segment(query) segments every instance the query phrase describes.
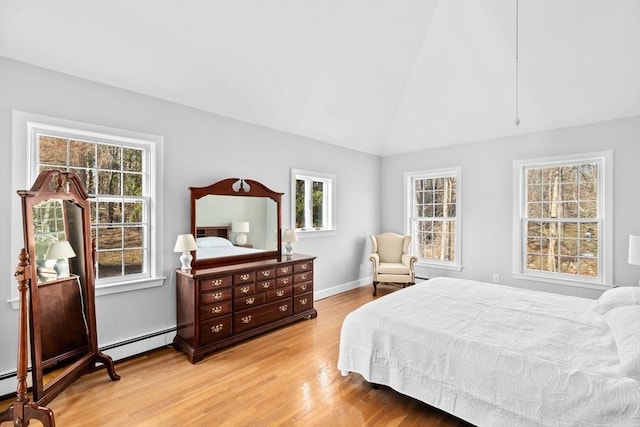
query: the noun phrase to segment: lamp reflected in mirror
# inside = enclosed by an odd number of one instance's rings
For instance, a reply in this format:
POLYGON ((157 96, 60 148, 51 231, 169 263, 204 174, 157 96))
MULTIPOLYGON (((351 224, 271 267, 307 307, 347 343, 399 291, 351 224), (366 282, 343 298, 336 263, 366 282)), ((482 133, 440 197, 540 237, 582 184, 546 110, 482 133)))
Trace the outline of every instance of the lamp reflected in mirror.
POLYGON ((285 255, 289 257, 293 255, 293 243, 297 241, 298 240, 297 235, 295 229, 291 228, 289 228, 284 231, 282 240, 285 242, 285 255))
POLYGON ((70 277, 69 264, 69 258, 75 258, 76 254, 68 241, 64 240, 62 241, 52 242, 49 246, 45 254, 45 260, 50 261, 55 261, 53 268, 56 272, 58 278, 65 278, 70 277))
POLYGON ((193 257, 190 252, 197 250, 197 245, 194 236, 191 234, 182 234, 177 237, 176 243, 174 248, 174 252, 181 252, 180 260, 181 264, 181 270, 186 271, 191 271, 191 264, 193 257))
POLYGON ((248 233, 250 230, 250 226, 249 222, 245 221, 239 222, 233 222, 231 231, 234 233, 237 233, 235 237, 235 241, 238 246, 243 246, 247 244, 247 237, 245 233, 248 233))

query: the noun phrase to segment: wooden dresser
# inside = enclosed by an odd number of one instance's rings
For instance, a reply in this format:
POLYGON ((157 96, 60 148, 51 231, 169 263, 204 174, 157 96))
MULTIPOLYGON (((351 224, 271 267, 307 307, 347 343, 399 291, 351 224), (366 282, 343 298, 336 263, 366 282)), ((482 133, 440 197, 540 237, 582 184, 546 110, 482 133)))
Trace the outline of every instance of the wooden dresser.
POLYGON ((174 340, 174 347, 184 352, 192 363, 200 361, 207 353, 304 318, 310 319, 318 316, 313 304, 313 256, 295 254, 291 257, 243 263, 188 272, 176 270, 177 316, 177 334, 174 340))

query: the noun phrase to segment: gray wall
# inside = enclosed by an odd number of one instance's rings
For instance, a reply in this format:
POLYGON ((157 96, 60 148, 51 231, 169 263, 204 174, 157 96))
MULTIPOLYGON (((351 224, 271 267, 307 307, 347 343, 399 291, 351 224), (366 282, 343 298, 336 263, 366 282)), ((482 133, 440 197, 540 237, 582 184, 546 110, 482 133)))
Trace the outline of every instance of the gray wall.
POLYGON ((384 208, 381 214, 381 228, 402 231, 404 226, 403 191, 404 172, 458 166, 462 167, 462 256, 463 270, 459 272, 431 269, 421 271, 426 277, 443 276, 460 277, 491 282, 493 273, 499 273, 501 283, 528 288, 595 298, 602 292, 583 288, 539 284, 535 282, 512 279, 513 161, 577 153, 585 153, 612 150, 614 158, 614 282, 618 285, 637 285, 640 277, 640 269, 627 263, 629 234, 640 234, 640 166, 640 116, 627 119, 610 121, 515 137, 510 137, 382 158, 382 197, 384 208))
MULTIPOLYGON (((175 290, 173 270, 179 267, 178 254, 172 252, 176 236, 189 231, 189 186, 203 186, 228 177, 240 177, 258 180, 273 190, 283 192, 283 227, 289 227, 290 169, 295 168, 336 174, 337 187, 337 231, 330 236, 301 239, 295 245, 296 252, 317 256, 315 273, 316 297, 322 297, 358 286, 364 257, 367 235, 378 230, 380 198, 378 185, 380 166, 379 157, 237 121, 145 96, 69 76, 0 57, 0 143, 4 154, 0 160, 0 198, 8 206, 18 189, 11 187, 12 172, 11 155, 11 111, 15 110, 164 136, 164 166, 160 170, 164 179, 164 251, 165 286, 97 297, 98 337, 100 346, 110 345, 175 326, 175 290)), ((17 313, 8 302, 16 285, 13 276, 20 247, 13 247, 8 237, 12 227, 22 227, 21 221, 12 221, 6 208, 0 216, 0 279, 0 343, 0 375, 15 371, 17 313)), ((0 385, 0 395, 15 391, 15 377, 8 381, 8 390, 0 385)), ((118 349, 106 352, 117 358, 118 349)), ((137 350, 147 349, 142 343, 137 350)))

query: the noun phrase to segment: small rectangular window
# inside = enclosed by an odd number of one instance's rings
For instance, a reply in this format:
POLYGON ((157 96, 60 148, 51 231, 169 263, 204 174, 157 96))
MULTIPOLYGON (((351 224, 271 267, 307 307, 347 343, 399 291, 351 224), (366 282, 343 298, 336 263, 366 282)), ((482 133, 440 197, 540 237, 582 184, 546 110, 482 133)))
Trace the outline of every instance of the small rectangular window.
POLYGON ((292 208, 292 217, 295 221, 295 227, 298 232, 330 231, 335 229, 335 219, 334 215, 335 203, 335 176, 330 174, 292 169, 292 192, 296 196, 291 200, 295 202, 292 208))

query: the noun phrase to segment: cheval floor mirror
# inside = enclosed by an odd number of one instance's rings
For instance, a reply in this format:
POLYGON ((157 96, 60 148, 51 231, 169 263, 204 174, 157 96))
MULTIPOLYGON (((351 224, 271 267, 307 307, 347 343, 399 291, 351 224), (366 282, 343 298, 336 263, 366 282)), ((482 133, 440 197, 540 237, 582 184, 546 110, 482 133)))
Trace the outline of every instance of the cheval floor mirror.
POLYGON ((118 380, 112 359, 98 350, 97 340, 95 306, 95 282, 94 245, 91 233, 91 209, 86 190, 79 177, 71 172, 49 170, 41 173, 29 191, 17 191, 22 201, 24 247, 19 255, 19 263, 15 273, 20 299, 18 326, 18 350, 16 402, 0 415, 0 423, 10 421, 16 426, 26 426, 32 418, 39 421, 46 427, 55 426, 54 415, 45 405, 80 376, 96 367, 96 363, 103 363, 111 380, 118 380), (31 353, 32 387, 33 400, 29 400, 27 378, 29 348, 31 353))

